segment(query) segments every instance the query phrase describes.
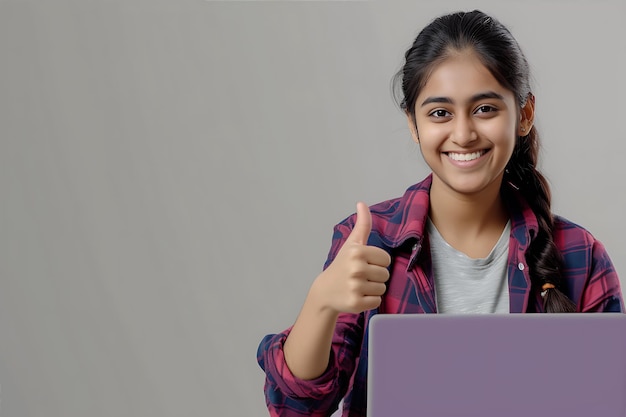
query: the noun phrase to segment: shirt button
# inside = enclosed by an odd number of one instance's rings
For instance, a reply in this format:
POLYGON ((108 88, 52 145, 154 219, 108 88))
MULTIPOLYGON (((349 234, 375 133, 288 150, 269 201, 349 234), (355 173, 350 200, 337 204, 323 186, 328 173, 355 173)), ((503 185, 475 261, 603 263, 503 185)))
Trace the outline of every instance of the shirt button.
POLYGON ((523 271, 525 267, 523 263, 520 262, 518 265, 518 269, 522 271, 523 271))

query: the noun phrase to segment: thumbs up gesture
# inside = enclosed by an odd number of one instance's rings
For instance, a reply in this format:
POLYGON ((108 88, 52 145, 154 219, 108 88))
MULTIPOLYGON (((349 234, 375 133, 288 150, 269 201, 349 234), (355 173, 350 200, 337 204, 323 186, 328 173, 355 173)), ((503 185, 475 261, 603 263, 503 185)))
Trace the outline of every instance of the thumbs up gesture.
POLYGON ((389 254, 381 248, 366 245, 371 232, 372 224, 371 214, 368 207, 360 201, 357 205, 357 216, 353 230, 329 267, 317 277, 311 289, 315 293, 317 301, 324 307, 338 313, 358 313, 378 307, 381 302, 381 298, 386 289, 385 283, 389 278, 389 272, 387 268, 391 261, 389 254))

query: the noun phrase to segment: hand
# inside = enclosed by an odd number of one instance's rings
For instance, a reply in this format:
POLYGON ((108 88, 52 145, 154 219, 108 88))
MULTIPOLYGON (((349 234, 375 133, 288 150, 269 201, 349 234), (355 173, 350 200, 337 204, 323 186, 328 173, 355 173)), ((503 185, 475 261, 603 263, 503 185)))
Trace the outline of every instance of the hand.
POLYGON ((313 285, 311 292, 320 307, 330 309, 336 313, 358 313, 375 308, 379 306, 386 288, 385 283, 389 278, 389 272, 387 268, 391 262, 389 254, 381 248, 366 245, 371 232, 372 222, 371 214, 368 207, 360 201, 357 205, 357 215, 354 227, 334 260, 328 268, 318 276, 313 285))

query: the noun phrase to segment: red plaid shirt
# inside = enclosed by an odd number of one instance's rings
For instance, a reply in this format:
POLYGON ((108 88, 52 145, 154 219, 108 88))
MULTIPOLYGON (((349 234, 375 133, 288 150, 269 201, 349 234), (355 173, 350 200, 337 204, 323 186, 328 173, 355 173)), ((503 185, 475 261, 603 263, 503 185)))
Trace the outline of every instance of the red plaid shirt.
MULTIPOLYGON (((425 237, 425 225, 429 208, 429 193, 432 175, 423 181, 409 188, 403 197, 383 202, 371 207, 373 229, 367 244, 383 248, 392 255, 387 291, 378 310, 355 314, 341 314, 337 322, 329 366, 325 373, 314 380, 302 380, 293 376, 285 363, 282 347, 290 329, 278 334, 265 336, 258 348, 258 362, 266 373, 265 395, 270 416, 330 416, 345 395, 343 417, 364 417, 366 412, 367 348, 367 323, 374 313, 436 313, 435 290, 428 246, 425 237)), ((624 306, 618 276, 603 245, 584 229, 558 216, 555 221, 554 240, 565 262, 562 271, 564 293, 577 304, 579 312, 624 312, 624 306)), ((507 202, 511 223, 508 262, 508 281, 511 313, 543 312, 539 291, 531 285, 525 254, 532 237, 536 235, 538 226, 536 217, 524 200, 511 187, 506 194, 516 196, 507 202)), ((324 268, 328 267, 351 232, 355 219, 354 214, 335 227, 331 249, 324 268)))

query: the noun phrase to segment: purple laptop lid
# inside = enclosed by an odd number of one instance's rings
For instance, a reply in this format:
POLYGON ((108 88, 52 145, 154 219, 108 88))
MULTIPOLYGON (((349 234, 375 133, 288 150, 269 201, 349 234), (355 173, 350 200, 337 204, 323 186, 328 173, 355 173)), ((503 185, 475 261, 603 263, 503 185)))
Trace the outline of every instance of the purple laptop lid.
POLYGON ((626 314, 605 313, 600 314, 450 315, 375 315, 370 322, 368 373, 368 417, 544 417, 626 417, 626 314))

